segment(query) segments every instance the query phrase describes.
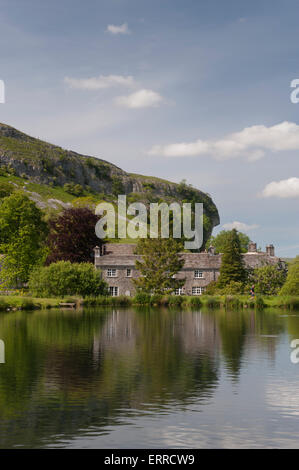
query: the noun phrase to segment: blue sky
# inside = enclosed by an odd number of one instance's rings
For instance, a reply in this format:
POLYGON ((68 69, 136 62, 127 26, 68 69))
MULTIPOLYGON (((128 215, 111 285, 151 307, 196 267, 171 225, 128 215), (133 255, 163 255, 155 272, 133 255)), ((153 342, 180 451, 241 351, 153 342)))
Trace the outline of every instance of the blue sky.
POLYGON ((103 158, 116 164, 127 171, 163 177, 178 182, 182 179, 211 194, 220 212, 221 226, 230 227, 233 222, 262 247, 272 242, 280 256, 293 256, 299 253, 299 221, 298 217, 299 185, 298 159, 299 145, 299 104, 292 104, 290 82, 299 76, 298 20, 299 4, 294 0, 279 1, 273 0, 246 1, 156 0, 59 0, 0 0, 0 79, 4 80, 6 88, 6 104, 0 104, 0 120, 32 135, 73 150, 103 158))

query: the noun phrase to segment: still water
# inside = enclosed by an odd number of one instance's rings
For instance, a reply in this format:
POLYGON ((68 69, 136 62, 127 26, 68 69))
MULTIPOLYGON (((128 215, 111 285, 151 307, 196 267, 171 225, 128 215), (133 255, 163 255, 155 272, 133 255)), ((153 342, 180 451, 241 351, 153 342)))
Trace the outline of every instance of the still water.
POLYGON ((0 338, 5 343, 5 363, 0 365, 0 448, 158 448, 299 447, 299 365, 291 362, 291 341, 299 337, 299 313, 284 314, 280 311, 269 312, 186 311, 156 309, 114 309, 110 308, 78 311, 44 311, 5 313, 0 315, 0 338))

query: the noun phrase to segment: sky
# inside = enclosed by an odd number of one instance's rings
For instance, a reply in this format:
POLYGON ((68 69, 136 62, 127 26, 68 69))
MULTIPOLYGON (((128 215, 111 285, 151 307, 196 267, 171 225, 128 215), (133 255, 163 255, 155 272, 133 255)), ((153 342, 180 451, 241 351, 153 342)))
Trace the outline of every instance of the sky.
POLYGON ((234 227, 244 232, 263 249, 272 242, 278 256, 291 257, 299 253, 299 164, 299 103, 291 102, 291 92, 297 101, 296 86, 292 89, 291 82, 299 77, 298 0, 245 0, 90 0, 0 0, 0 78, 5 84, 5 103, 0 103, 0 120, 33 136, 75 151, 105 159, 130 172, 155 176, 178 182, 182 179, 211 195, 220 213, 221 223, 214 233, 234 227))

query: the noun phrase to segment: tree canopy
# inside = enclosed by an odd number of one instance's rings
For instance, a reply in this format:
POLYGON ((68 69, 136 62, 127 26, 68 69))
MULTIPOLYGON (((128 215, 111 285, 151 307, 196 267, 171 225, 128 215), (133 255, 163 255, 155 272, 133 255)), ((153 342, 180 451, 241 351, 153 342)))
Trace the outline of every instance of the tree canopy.
POLYGON ((136 254, 142 255, 142 261, 136 260, 136 267, 140 273, 140 277, 134 280, 136 287, 146 293, 153 294, 169 294, 184 284, 184 279, 177 279, 174 277, 183 266, 184 262, 179 254, 182 249, 182 244, 175 239, 169 238, 165 238, 147 239, 139 239, 136 249, 136 254))
MULTIPOLYGON (((227 242, 230 238, 231 231, 223 230, 220 232, 215 236, 210 237, 210 238, 207 242, 206 247, 208 250, 209 246, 214 246, 216 254, 217 253, 224 253, 225 247, 227 242)), ((239 239, 240 243, 241 251, 242 253, 246 253, 248 250, 248 244, 249 246, 250 239, 247 235, 241 232, 237 232, 237 235, 239 239)))
POLYGON ((299 295, 299 256, 297 256, 293 262, 289 265, 289 269, 287 279, 280 292, 280 295, 299 295))
POLYGON ((257 293, 264 295, 276 295, 282 287, 286 279, 286 271, 283 269, 281 269, 277 266, 267 265, 254 269, 252 276, 252 282, 254 283, 257 293))
POLYGON ((89 263, 72 263, 69 261, 60 261, 45 267, 40 267, 33 270, 30 276, 29 283, 29 288, 31 292, 40 297, 47 297, 73 295, 90 296, 107 295, 107 284, 102 278, 99 270, 95 270, 93 264, 89 263))
POLYGON ((46 254, 44 243, 47 232, 47 226, 44 220, 42 211, 22 192, 16 192, 3 199, 0 205, 0 252, 4 255, 2 263, 1 276, 1 284, 7 287, 17 287, 22 285, 28 281, 29 275, 34 265, 43 264, 46 254))
POLYGON ((218 279, 217 283, 220 288, 224 287, 232 282, 238 282, 245 283, 248 276, 244 265, 244 261, 242 256, 242 252, 240 239, 237 232, 234 228, 232 231, 228 232, 225 245, 224 246, 220 271, 220 275, 218 279))
POLYGON ((92 262, 93 250, 95 246, 100 244, 101 242, 95 233, 95 226, 98 218, 88 207, 67 208, 60 214, 50 219, 49 222, 50 231, 47 242, 49 253, 47 260, 48 264, 61 260, 81 263, 82 262, 92 262))

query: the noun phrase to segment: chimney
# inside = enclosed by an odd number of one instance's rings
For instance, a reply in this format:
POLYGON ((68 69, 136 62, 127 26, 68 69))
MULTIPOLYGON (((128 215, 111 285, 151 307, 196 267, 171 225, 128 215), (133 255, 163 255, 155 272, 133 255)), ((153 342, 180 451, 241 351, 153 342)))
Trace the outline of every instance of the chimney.
POLYGON ((248 252, 251 253, 256 253, 257 251, 257 244, 253 242, 250 242, 248 246, 248 252))
POLYGON ((273 244, 269 245, 267 245, 266 248, 266 252, 268 256, 274 257, 275 255, 275 250, 273 244))
POLYGON ((101 251, 100 247, 96 246, 93 251, 94 251, 95 258, 100 257, 101 255, 101 251))
POLYGON ((208 249, 208 253, 212 255, 215 255, 215 247, 214 246, 210 246, 208 249))

